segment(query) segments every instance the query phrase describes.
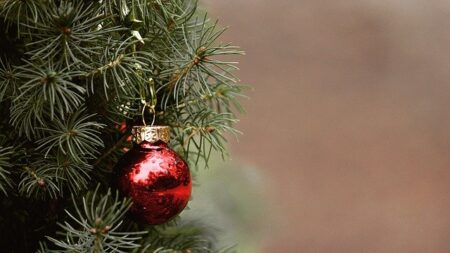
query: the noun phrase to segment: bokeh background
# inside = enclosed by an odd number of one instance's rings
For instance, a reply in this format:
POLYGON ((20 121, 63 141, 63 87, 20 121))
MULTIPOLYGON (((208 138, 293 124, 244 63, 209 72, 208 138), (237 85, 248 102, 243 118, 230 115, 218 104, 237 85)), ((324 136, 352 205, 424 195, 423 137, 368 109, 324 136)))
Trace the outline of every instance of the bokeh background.
POLYGON ((193 203, 206 202, 206 206, 197 208, 228 233, 230 241, 236 240, 240 245, 240 252, 327 253, 373 252, 380 253, 450 253, 450 2, 446 0, 239 0, 203 0, 212 17, 219 17, 220 24, 231 26, 222 39, 243 47, 248 55, 240 58, 240 76, 243 83, 251 84, 254 89, 248 93, 251 99, 242 101, 248 110, 237 127, 245 133, 236 141, 230 142, 234 166, 223 165, 230 168, 207 173, 204 187, 194 197, 193 203))

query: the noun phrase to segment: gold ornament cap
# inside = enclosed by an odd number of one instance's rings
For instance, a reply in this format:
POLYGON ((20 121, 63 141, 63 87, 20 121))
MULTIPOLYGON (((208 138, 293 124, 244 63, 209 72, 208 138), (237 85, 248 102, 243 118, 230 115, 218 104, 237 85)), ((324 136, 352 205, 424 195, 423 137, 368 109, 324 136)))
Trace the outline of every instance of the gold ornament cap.
POLYGON ((158 141, 162 141, 166 143, 169 143, 170 139, 170 128, 167 126, 133 126, 132 131, 133 141, 138 144, 142 143, 144 141, 151 142, 149 143, 154 143, 158 141))

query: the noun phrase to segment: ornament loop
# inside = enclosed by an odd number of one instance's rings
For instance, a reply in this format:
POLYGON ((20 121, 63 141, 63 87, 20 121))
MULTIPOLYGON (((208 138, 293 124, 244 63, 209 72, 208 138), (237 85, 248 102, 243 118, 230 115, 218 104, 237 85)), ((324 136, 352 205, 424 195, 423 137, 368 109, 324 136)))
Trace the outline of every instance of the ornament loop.
POLYGON ((145 108, 148 107, 150 112, 151 114, 152 112, 153 117, 152 121, 151 126, 155 126, 154 125, 156 118, 156 110, 157 100, 155 88, 155 84, 153 79, 151 77, 149 80, 149 87, 151 96, 151 100, 148 102, 146 101, 145 96, 144 97, 141 93, 141 102, 143 103, 142 116, 143 125, 146 126, 147 126, 145 119, 145 108))
POLYGON ((170 139, 170 128, 167 126, 149 126, 143 125, 145 126, 135 126, 132 128, 132 132, 133 140, 135 143, 139 144, 144 141, 151 142, 149 143, 154 143, 158 141, 162 141, 166 143, 169 143, 170 139))
POLYGON ((144 126, 147 126, 147 124, 145 120, 145 111, 146 107, 149 107, 150 114, 151 112, 153 116, 152 121, 150 126, 154 126, 154 125, 156 118, 156 112, 154 108, 154 106, 151 106, 147 104, 145 104, 143 105, 142 114, 142 121, 144 126))

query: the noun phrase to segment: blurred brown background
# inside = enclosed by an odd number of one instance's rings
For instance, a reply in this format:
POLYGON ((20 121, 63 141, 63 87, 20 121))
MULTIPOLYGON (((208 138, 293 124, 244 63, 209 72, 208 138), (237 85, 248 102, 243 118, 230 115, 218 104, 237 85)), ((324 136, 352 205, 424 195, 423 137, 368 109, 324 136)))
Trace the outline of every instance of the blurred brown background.
POLYGON ((220 18, 221 24, 232 26, 223 38, 243 47, 248 56, 241 57, 240 76, 243 82, 251 84, 255 90, 247 94, 252 98, 244 103, 248 111, 237 127, 245 133, 238 142, 232 142, 233 157, 253 165, 266 178, 263 195, 271 217, 261 218, 261 252, 304 253, 324 253, 337 252, 450 253, 450 2, 441 0, 348 0, 344 1, 322 0, 204 0, 211 14, 220 18))

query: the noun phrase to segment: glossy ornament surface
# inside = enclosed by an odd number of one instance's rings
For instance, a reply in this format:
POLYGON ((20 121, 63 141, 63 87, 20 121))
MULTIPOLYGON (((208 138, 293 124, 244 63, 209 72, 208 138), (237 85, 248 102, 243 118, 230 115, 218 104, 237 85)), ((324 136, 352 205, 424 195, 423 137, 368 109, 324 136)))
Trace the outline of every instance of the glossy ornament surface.
POLYGON ((168 147, 166 143, 159 140, 154 143, 144 140, 131 149, 120 159, 115 168, 116 174, 116 183, 119 190, 124 196, 130 198, 133 202, 130 211, 134 218, 139 221, 154 225, 165 223, 181 212, 186 206, 191 195, 192 185, 189 169, 185 161, 174 151, 168 147))

